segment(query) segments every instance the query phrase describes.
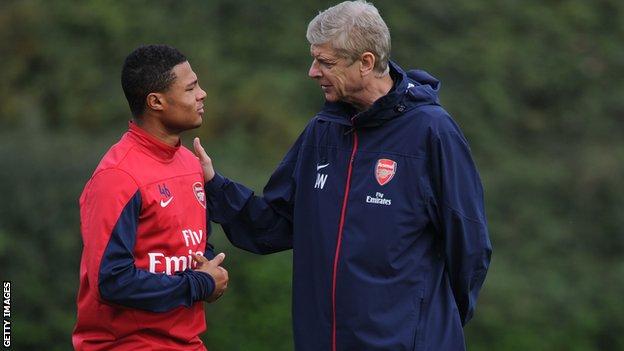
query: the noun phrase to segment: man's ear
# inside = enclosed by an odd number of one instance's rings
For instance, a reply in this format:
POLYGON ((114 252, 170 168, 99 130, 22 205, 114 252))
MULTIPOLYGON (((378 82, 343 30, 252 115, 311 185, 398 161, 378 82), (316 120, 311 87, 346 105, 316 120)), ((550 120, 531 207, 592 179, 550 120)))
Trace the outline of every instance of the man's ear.
POLYGON ((376 60, 374 54, 370 52, 366 52, 361 55, 360 60, 360 72, 362 76, 365 76, 373 72, 375 65, 376 60))
POLYGON ((163 95, 159 93, 151 93, 147 95, 146 100, 146 105, 147 109, 155 110, 157 111, 161 111, 163 110, 166 103, 163 95))

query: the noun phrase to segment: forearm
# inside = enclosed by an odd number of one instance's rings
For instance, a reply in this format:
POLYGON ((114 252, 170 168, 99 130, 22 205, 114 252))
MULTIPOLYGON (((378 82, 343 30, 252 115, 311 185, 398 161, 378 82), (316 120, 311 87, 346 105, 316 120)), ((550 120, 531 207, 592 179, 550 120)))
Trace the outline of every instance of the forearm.
POLYGON ((100 273, 99 288, 100 296, 104 301, 129 307, 155 312, 165 312, 181 306, 190 307, 194 302, 204 300, 213 293, 215 285, 214 280, 208 274, 188 269, 175 275, 156 274, 137 268, 132 264, 121 267, 103 267, 110 273, 100 273))
POLYGON ((489 267, 492 249, 487 232, 486 224, 465 217, 448 208, 443 218, 450 218, 443 225, 445 229, 445 251, 447 270, 463 326, 472 318, 480 290, 484 282, 487 271, 489 267))
POLYGON ((278 206, 287 207, 286 203, 278 198, 274 199, 268 199, 264 197, 255 196, 253 191, 242 185, 216 174, 212 181, 208 182, 205 187, 208 195, 208 210, 212 221, 220 223, 232 244, 242 249, 256 253, 265 254, 292 248, 292 225, 290 216, 284 211, 279 211, 271 205, 271 201, 278 206))

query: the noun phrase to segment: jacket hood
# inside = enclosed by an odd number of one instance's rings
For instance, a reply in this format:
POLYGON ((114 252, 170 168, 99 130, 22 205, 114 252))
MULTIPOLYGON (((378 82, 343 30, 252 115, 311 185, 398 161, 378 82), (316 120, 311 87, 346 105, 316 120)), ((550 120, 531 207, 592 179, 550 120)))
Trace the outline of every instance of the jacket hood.
POLYGON ((425 105, 439 105, 438 92, 441 84, 439 80, 423 70, 411 70, 406 72, 394 62, 389 61, 390 74, 394 82, 392 89, 384 96, 378 99, 369 109, 359 112, 350 104, 343 102, 326 102, 321 110, 317 115, 319 119, 338 123, 358 128, 379 126, 392 119, 402 115, 414 107, 425 105))

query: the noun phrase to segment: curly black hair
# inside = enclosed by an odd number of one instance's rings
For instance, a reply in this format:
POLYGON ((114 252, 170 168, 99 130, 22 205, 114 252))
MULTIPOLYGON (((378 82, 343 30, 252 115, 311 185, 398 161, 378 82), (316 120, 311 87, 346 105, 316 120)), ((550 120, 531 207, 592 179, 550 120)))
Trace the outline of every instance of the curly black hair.
POLYGON ((162 92, 167 90, 176 77, 172 71, 173 67, 189 60, 177 49, 167 45, 145 45, 137 48, 128 55, 124 62, 121 74, 121 84, 132 113, 134 117, 138 117, 145 112, 145 104, 147 95, 153 92, 162 92))

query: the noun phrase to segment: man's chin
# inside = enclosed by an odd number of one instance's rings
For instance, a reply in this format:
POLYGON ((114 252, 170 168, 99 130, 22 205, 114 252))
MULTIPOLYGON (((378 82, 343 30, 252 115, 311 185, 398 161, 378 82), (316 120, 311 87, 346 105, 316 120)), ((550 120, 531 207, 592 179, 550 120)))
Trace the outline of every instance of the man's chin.
POLYGON ((203 119, 201 115, 200 115, 198 119, 195 122, 192 128, 197 128, 201 126, 203 122, 203 119))
POLYGON ((195 129, 198 128, 202 125, 203 119, 201 115, 199 115, 195 121, 189 123, 186 127, 185 130, 195 129))
POLYGON ((336 95, 328 93, 325 93, 324 96, 326 101, 329 102, 334 103, 339 101, 338 97, 336 95))

